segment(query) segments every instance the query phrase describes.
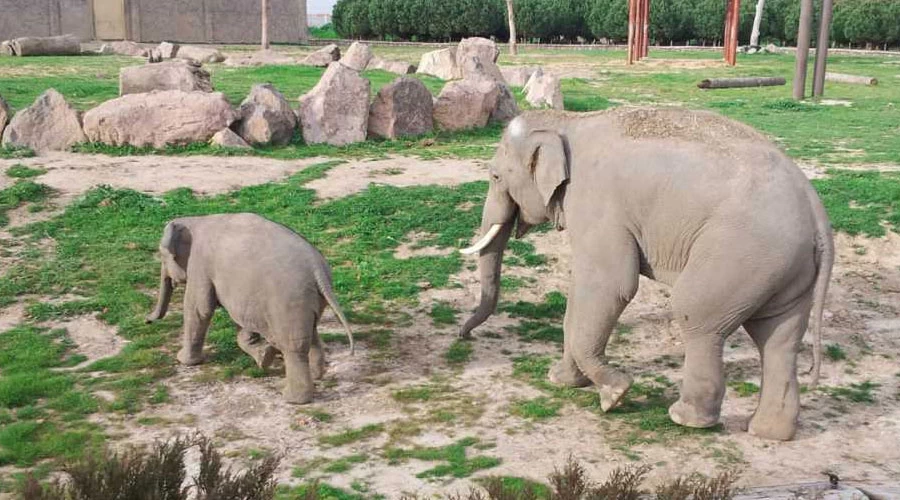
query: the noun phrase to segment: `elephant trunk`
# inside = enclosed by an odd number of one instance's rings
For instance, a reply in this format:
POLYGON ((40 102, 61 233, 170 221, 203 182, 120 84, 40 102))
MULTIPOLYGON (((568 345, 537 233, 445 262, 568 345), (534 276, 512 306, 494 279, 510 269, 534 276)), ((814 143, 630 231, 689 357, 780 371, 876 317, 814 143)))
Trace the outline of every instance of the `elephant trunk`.
POLYGON ((146 322, 149 323, 161 319, 166 315, 173 290, 173 283, 167 272, 165 262, 161 266, 160 288, 158 301, 155 309, 146 318, 146 322))
POLYGON ((507 193, 492 183, 485 205, 482 223, 482 234, 491 238, 484 238, 481 242, 489 242, 479 250, 479 266, 481 286, 481 297, 480 302, 475 311, 460 329, 459 334, 460 338, 470 338, 472 330, 482 324, 495 310, 498 302, 500 285, 501 267, 504 252, 516 220, 517 207, 507 193))

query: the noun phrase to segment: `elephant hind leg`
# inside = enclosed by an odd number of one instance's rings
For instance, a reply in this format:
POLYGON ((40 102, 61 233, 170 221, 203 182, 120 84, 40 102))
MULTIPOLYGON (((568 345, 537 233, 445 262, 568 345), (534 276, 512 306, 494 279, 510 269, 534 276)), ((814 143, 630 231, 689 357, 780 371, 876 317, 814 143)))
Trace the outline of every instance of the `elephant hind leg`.
POLYGON ((807 328, 812 300, 811 294, 801 299, 790 309, 776 316, 762 319, 749 320, 744 325, 759 349, 762 362, 762 373, 761 394, 759 404, 750 421, 748 430, 751 434, 768 439, 783 440, 791 440, 796 432, 800 406, 797 373, 797 357, 803 336, 807 328))
POLYGON ((238 345, 242 350, 253 358, 261 369, 268 369, 274 361, 277 349, 266 341, 261 335, 240 327, 237 337, 238 345))
POLYGON ((327 367, 327 365, 321 338, 316 327, 310 347, 309 356, 311 375, 314 380, 321 380, 323 377, 327 367))

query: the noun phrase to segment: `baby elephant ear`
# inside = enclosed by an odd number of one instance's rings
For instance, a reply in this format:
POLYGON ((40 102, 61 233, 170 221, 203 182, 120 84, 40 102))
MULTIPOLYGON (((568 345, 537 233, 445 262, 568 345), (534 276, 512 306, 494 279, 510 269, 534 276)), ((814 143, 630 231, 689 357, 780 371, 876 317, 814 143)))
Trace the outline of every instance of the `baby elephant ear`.
POLYGON ((532 177, 539 192, 546 206, 549 206, 552 199, 558 188, 569 179, 569 167, 563 139, 558 133, 544 130, 532 132, 529 137, 531 152, 530 156, 532 177))

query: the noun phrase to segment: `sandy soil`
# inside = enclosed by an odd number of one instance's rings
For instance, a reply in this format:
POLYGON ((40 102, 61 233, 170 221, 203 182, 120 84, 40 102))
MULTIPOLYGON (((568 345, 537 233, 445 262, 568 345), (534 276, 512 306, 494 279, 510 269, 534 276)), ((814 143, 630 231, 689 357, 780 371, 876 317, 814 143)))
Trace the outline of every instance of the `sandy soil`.
MULTIPOLYGON (((317 438, 374 423, 383 423, 388 431, 424 425, 425 432, 395 442, 400 445, 442 446, 471 435, 494 447, 469 453, 502 458, 501 466, 481 473, 522 476, 541 481, 571 453, 598 479, 617 466, 633 463, 620 447, 622 428, 610 418, 567 404, 558 417, 535 423, 509 414, 510 403, 543 395, 540 391, 512 377, 512 357, 524 353, 558 354, 554 346, 523 343, 502 328, 516 322, 499 313, 475 332, 474 359, 461 370, 448 367, 442 355, 455 339, 456 326, 435 327, 427 313, 434 301, 448 302, 465 313, 475 306, 479 288, 476 272, 466 269, 453 279, 453 287, 424 291, 420 305, 410 310, 411 324, 394 328, 393 348, 389 357, 360 346, 352 358, 344 346, 329 347, 329 371, 312 407, 288 406, 281 399, 282 376, 208 382, 210 366, 180 367, 169 381, 171 402, 136 415, 99 414, 91 418, 107 426, 120 444, 141 443, 197 430, 214 437, 238 464, 248 460, 249 450, 266 449, 285 457, 278 475, 284 483, 297 483, 290 469, 320 457, 333 459, 363 452, 369 459, 343 474, 322 474, 329 483, 348 489, 355 480, 392 499, 404 492, 427 494, 468 489, 469 480, 435 481, 415 477, 437 464, 415 460, 392 466, 382 455, 389 433, 339 447, 324 447, 317 438), (435 376, 453 389, 433 403, 402 405, 390 396, 398 388, 434 381, 435 376), (426 423, 428 412, 442 405, 474 408, 455 423, 426 423), (309 415, 312 409, 332 414, 334 420, 322 423, 309 415), (139 425, 144 416, 162 419, 159 425, 139 425)), ((737 467, 743 471, 741 485, 765 486, 821 480, 823 470, 833 470, 847 481, 878 482, 900 478, 900 321, 900 237, 894 234, 878 240, 837 236, 838 255, 826 312, 824 341, 842 345, 848 360, 824 363, 822 385, 843 386, 869 380, 879 384, 874 404, 842 404, 820 391, 803 395, 800 432, 795 441, 784 443, 761 441, 743 431, 757 398, 742 398, 729 388, 723 411, 724 431, 701 439, 691 438, 629 447, 653 468, 651 482, 673 475, 737 467)), ((239 158, 114 158, 63 154, 20 161, 0 161, 0 170, 16 162, 44 166, 49 172, 38 179, 71 198, 98 182, 155 193, 182 186, 210 194, 241 186, 275 180, 321 160, 292 162, 239 158)), ((609 353, 635 375, 659 374, 679 383, 681 371, 655 362, 663 354, 680 361, 684 346, 671 322, 667 287, 642 279, 640 291, 620 320, 634 329, 625 340, 613 339, 609 353)), ((454 161, 430 162, 403 158, 343 164, 309 185, 325 198, 347 196, 374 182, 397 185, 462 183, 486 177, 480 162, 454 161)), ((566 233, 553 232, 526 236, 550 262, 543 268, 511 268, 505 273, 535 280, 502 299, 538 301, 549 291, 568 291, 570 259, 566 233)), ((57 325, 67 328, 83 353, 93 359, 116 353, 123 343, 107 326, 88 316, 57 325)), ((728 342, 725 361, 729 380, 759 381, 759 359, 748 337, 740 330, 728 342)), ((396 254, 399 259, 438 251, 415 245, 425 235, 411 234, 396 254)), ((19 304, 2 311, 0 329, 20 322, 25 312, 19 304)), ((326 333, 342 332, 329 314, 320 327, 326 333)), ((811 366, 809 345, 801 353, 800 367, 811 366)))

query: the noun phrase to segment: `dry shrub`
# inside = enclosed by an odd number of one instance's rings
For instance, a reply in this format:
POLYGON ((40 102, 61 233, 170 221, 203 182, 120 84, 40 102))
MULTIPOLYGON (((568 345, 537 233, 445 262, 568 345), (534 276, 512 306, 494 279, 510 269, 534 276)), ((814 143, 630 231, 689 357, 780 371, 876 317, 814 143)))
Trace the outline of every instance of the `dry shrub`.
POLYGON ((733 485, 738 481, 739 474, 735 471, 727 471, 711 478, 696 474, 686 477, 681 477, 658 486, 655 491, 657 500, 731 500, 737 492, 733 485))
POLYGON ((88 455, 79 460, 66 465, 63 469, 69 479, 64 482, 57 481, 47 487, 42 487, 32 476, 27 479, 22 490, 24 500, 186 500, 191 497, 200 500, 271 500, 274 496, 276 483, 273 476, 279 460, 275 458, 268 458, 250 468, 242 474, 232 474, 230 469, 223 470, 221 456, 205 437, 191 439, 177 438, 168 442, 157 442, 150 450, 131 450, 121 453, 107 451, 99 455, 88 455), (184 458, 187 449, 196 445, 201 447, 200 474, 193 479, 193 486, 183 486, 186 478, 184 458), (196 495, 191 496, 191 489, 196 489, 196 495))

